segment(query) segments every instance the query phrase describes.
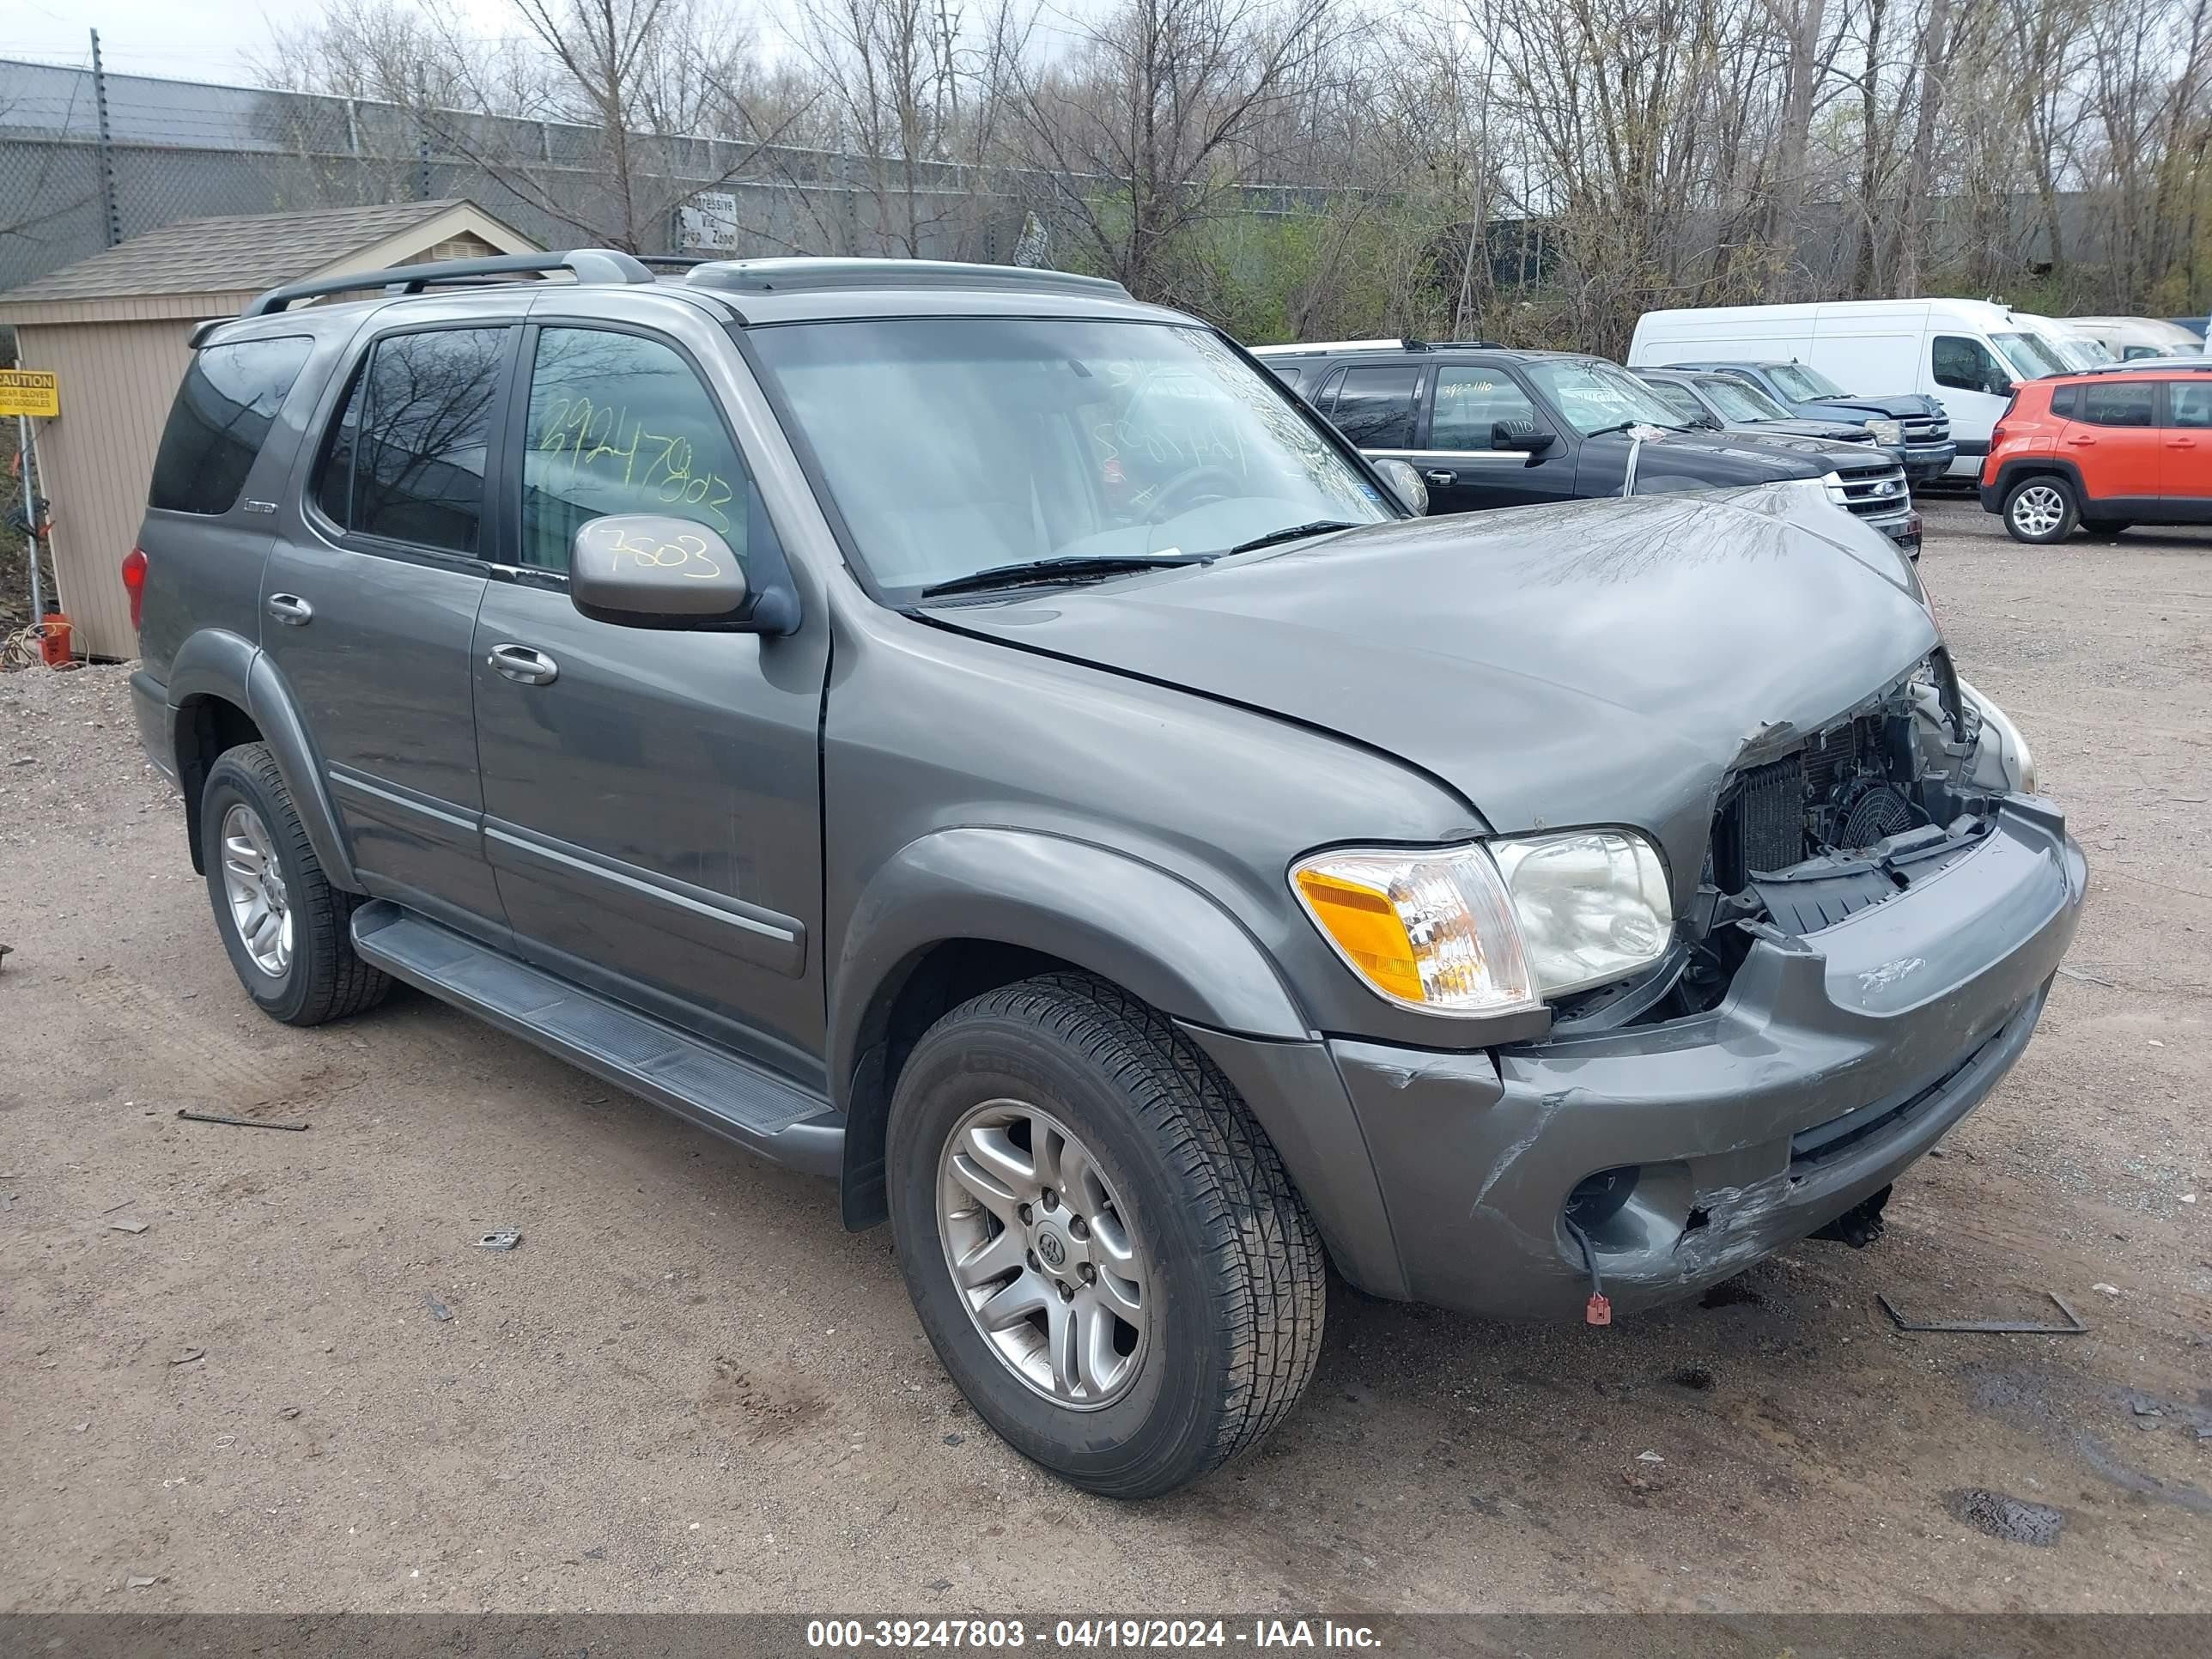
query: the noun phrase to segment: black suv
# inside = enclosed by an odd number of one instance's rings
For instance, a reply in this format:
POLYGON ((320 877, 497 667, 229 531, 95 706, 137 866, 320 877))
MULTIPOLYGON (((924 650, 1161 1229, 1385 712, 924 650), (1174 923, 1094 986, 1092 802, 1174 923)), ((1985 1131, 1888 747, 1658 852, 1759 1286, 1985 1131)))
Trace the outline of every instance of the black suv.
POLYGON ((1402 340, 1260 347, 1254 354, 1372 459, 1407 460, 1419 471, 1433 514, 1586 498, 1735 488, 1796 480, 1821 480, 1832 500, 1917 556, 1920 530, 1900 469, 1877 449, 1807 450, 1788 441, 1696 429, 1632 372, 1607 360, 1580 354, 1512 349, 1486 343, 1434 343, 1402 340))

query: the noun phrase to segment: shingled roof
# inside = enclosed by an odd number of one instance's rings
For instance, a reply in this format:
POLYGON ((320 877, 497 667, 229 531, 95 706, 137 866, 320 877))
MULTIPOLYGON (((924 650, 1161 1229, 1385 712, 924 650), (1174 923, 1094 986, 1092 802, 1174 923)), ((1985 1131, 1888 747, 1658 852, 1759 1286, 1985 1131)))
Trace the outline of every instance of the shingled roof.
MULTIPOLYGON (((178 221, 0 295, 3 305, 94 301, 133 296, 229 294, 253 291, 310 276, 461 210, 494 226, 499 223, 463 198, 274 214, 178 221)), ((519 234, 501 225, 519 247, 529 246, 519 234)))

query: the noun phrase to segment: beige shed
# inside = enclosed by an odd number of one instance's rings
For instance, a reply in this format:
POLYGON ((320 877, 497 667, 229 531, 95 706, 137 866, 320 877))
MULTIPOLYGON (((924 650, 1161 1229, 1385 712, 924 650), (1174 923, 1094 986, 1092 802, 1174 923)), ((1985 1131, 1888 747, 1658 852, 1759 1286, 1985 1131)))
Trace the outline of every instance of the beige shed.
MULTIPOLYGON (((190 356, 189 338, 199 321, 237 313, 258 292, 282 283, 433 260, 538 251, 531 240, 465 199, 450 199, 179 222, 0 295, 0 324, 15 327, 20 367, 58 374, 61 415, 35 423, 34 452, 41 494, 52 501, 52 550, 61 605, 72 619, 77 653, 121 659, 137 653, 119 568, 138 531, 158 440, 190 356)), ((0 433, 0 446, 13 453, 14 432, 0 433)))

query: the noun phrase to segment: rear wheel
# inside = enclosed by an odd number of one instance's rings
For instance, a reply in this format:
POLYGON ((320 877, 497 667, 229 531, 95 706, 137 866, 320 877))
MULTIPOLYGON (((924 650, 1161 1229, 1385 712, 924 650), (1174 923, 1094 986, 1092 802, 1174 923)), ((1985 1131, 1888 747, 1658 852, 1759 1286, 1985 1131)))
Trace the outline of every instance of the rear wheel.
POLYGON ((2002 515, 2008 532, 2015 540, 2032 544, 2048 544, 2063 541, 2071 534, 2078 521, 2079 511, 2075 494, 2067 480, 2053 475, 2037 475, 2020 481, 2008 494, 2002 515))
POLYGON ((923 1326, 947 1370, 986 1421, 1020 1452, 1074 1484, 1112 1497, 1147 1498, 1191 1482, 1257 1443, 1298 1399, 1318 1358, 1326 1290, 1324 1253, 1276 1154, 1224 1078, 1157 1012, 1104 982, 1073 974, 1046 976, 984 994, 948 1014, 922 1037, 900 1073, 886 1150, 896 1253, 923 1326))
POLYGON ((348 928, 359 897, 332 887, 320 867, 273 757, 265 745, 253 743, 222 754, 208 773, 200 811, 203 862, 219 932, 240 981, 262 1011, 286 1024, 306 1027, 362 1011, 384 999, 391 981, 354 954, 348 928))

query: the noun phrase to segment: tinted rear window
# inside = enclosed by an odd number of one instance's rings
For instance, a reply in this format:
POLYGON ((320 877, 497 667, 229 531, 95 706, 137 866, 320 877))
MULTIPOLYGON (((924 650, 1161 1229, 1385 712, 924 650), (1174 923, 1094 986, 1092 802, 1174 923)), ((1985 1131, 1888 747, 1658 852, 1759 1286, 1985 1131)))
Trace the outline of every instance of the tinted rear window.
POLYGON ((1403 448, 1412 443, 1415 395, 1421 371, 1417 366, 1372 366, 1351 368, 1338 383, 1331 410, 1333 420, 1345 437, 1363 448, 1403 448))
POLYGON ((209 515, 225 514, 234 504, 264 441, 312 347, 308 337, 282 337, 210 345, 196 353, 179 388, 157 453, 148 499, 152 507, 209 515))
POLYGON ((477 551, 490 420, 509 331, 501 327, 452 328, 384 337, 376 342, 332 424, 315 481, 315 499, 324 514, 343 531, 467 556, 477 551))

